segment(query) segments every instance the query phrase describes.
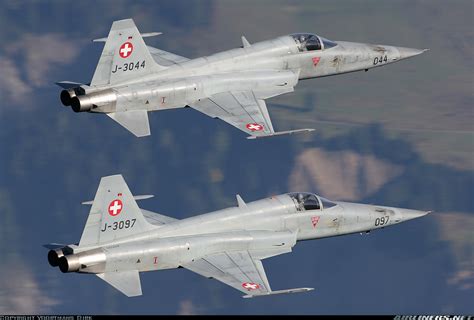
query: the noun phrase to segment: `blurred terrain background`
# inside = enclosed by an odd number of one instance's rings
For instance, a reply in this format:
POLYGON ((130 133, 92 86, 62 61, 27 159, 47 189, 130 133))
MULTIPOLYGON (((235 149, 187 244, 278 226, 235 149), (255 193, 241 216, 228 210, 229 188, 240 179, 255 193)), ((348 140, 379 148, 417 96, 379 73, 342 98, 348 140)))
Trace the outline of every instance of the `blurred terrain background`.
POLYGON ((210 1, 6 1, 0 3, 0 178, 0 313, 123 314, 373 314, 474 314, 474 216, 473 1, 210 1), (134 194, 156 194, 154 199, 139 202, 142 207, 181 219, 236 204, 235 194, 240 193, 246 202, 289 191, 312 191, 328 198, 436 211, 424 218, 365 235, 353 235, 299 243, 292 253, 264 261, 270 282, 275 289, 304 286, 316 287, 312 293, 243 300, 232 288, 184 270, 142 273, 143 297, 128 299, 94 276, 61 273, 48 265, 43 244, 51 242, 74 243, 80 238, 89 208, 79 202, 93 199, 101 176, 122 173, 134 194), (159 31, 165 34, 147 40, 148 45, 193 58, 240 46, 240 36, 244 34, 251 43, 295 32, 313 32, 332 40, 343 40, 430 49, 428 54, 375 70, 299 82, 295 92, 267 101, 275 128, 282 130, 305 127, 316 127, 316 133, 250 141, 238 130, 190 109, 150 113, 152 135, 138 140, 104 115, 77 114, 61 105, 55 81, 67 80, 89 83, 103 47, 89 40, 107 36, 112 21, 132 17, 141 32, 159 31))

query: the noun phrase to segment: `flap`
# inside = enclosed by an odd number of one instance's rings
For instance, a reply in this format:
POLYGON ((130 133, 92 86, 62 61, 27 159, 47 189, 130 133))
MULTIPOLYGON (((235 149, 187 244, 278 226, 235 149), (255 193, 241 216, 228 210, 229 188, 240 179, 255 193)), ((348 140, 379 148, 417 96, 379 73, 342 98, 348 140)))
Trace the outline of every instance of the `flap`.
POLYGON ((190 270, 208 278, 213 278, 222 282, 246 294, 260 293, 260 294, 272 292, 269 284, 262 264, 260 260, 253 260, 248 251, 238 251, 236 252, 225 252, 207 256, 190 263, 182 266, 190 270))

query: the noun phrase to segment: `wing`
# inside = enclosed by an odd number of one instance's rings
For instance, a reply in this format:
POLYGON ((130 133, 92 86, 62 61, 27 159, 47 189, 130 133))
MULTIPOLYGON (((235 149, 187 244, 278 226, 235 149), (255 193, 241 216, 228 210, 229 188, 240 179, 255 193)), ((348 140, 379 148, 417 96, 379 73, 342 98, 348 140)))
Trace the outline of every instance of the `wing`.
MULTIPOLYGON (((246 91, 232 92, 230 91, 216 94, 200 101, 191 106, 193 108, 213 118, 218 118, 243 131, 251 135, 247 138, 253 139, 259 137, 263 137, 307 131, 312 131, 315 129, 304 129, 276 132, 274 130, 264 99, 258 98, 254 91, 246 91)), ((284 92, 271 95, 274 96, 284 92)))
POLYGON ((227 252, 216 254, 199 259, 189 264, 184 266, 186 268, 197 273, 209 278, 214 278, 244 293, 266 293, 271 291, 264 269, 260 260, 253 260, 247 251, 231 252, 227 252))
POLYGON ((209 278, 213 278, 222 282, 246 294, 243 298, 248 298, 257 296, 300 292, 312 290, 312 288, 301 288, 285 290, 272 291, 265 273, 261 260, 252 258, 248 251, 237 251, 235 252, 226 252, 215 254, 198 259, 193 262, 183 266, 184 267, 205 277, 209 278))

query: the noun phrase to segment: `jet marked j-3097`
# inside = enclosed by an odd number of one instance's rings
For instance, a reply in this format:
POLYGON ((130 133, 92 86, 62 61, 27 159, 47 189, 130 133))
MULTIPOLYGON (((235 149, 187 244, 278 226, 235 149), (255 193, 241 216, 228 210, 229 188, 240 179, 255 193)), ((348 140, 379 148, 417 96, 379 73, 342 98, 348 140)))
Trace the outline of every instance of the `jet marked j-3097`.
POLYGON ((242 36, 242 47, 194 59, 190 59, 146 45, 143 38, 162 34, 158 32, 140 34, 132 19, 114 21, 108 36, 94 41, 106 43, 92 79, 89 85, 66 81, 56 83, 64 89, 61 93, 61 102, 77 112, 104 113, 138 137, 150 135, 148 112, 186 107, 190 107, 214 118, 218 118, 250 135, 248 139, 315 130, 303 129, 275 132, 265 102, 269 98, 293 91, 299 80, 333 75, 378 67, 417 55, 426 50, 340 41, 332 41, 311 33, 297 33, 251 44, 242 36))
POLYGON ((332 201, 311 193, 298 192, 279 195, 247 203, 237 194, 237 206, 180 220, 139 208, 136 201, 152 196, 133 196, 121 175, 102 177, 94 201, 83 202, 92 206, 79 243, 67 245, 53 243, 44 246, 50 249, 48 256, 49 263, 63 272, 93 273, 129 297, 142 294, 139 272, 179 268, 185 268, 205 277, 218 280, 244 293, 248 297, 309 291, 313 288, 301 288, 272 291, 261 260, 292 251, 298 241, 336 236, 379 229, 426 215, 429 212, 382 206, 332 201))

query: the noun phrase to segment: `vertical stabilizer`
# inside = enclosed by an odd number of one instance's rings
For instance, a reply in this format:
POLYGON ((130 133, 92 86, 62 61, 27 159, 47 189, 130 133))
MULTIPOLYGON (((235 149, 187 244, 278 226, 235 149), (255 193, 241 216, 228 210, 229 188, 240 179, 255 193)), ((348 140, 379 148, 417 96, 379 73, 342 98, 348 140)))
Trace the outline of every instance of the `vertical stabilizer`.
POLYGON ((123 82, 165 69, 165 68, 155 63, 141 35, 132 19, 126 19, 124 20, 114 21, 111 28, 98 64, 91 82, 91 86, 105 86, 123 82))
POLYGON ((112 176, 102 177, 95 197, 80 241, 78 246, 91 246, 105 243, 146 231, 156 227, 147 222, 133 197, 125 181, 121 175, 114 175, 112 176))

